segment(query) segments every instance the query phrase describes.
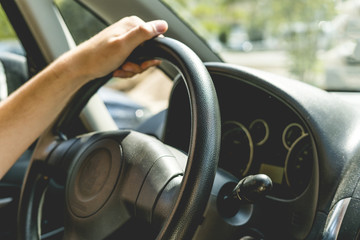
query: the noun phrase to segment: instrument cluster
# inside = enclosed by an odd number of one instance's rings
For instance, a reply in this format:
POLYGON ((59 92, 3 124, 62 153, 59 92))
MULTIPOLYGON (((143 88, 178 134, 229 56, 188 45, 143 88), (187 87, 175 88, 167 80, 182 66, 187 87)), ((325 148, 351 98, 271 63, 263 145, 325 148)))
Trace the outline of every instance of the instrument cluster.
MULTIPOLYGON (((212 76, 218 96, 221 115, 222 131, 219 163, 219 167, 229 172, 239 179, 249 175, 260 174, 266 174, 272 179, 273 187, 270 195, 275 198, 288 200, 298 198, 310 185, 317 162, 313 139, 303 119, 297 114, 296 109, 276 95, 276 93, 270 93, 263 89, 227 76, 214 74, 212 76)), ((181 83, 176 85, 171 102, 172 107, 170 112, 165 135, 165 142, 185 152, 189 149, 189 142, 191 129, 190 118, 191 114, 185 85, 181 83)))
POLYGON ((307 187, 311 178, 314 158, 311 140, 309 134, 299 122, 291 122, 277 121, 274 119, 257 118, 252 120, 243 122, 234 120, 224 121, 222 128, 222 141, 219 167, 223 168, 231 173, 240 179, 246 176, 259 173, 268 175, 273 181, 274 186, 271 196, 288 199, 293 198, 301 194, 307 187))

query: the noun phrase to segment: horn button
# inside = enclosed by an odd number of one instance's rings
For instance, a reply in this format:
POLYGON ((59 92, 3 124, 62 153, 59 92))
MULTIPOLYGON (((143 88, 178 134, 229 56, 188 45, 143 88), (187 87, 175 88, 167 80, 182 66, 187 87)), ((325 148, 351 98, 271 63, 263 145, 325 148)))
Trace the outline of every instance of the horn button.
POLYGON ((103 139, 93 144, 80 152, 75 156, 78 160, 72 162, 74 163, 70 170, 70 176, 67 183, 67 203, 72 213, 78 217, 88 217, 94 214, 103 207, 111 195, 116 184, 119 175, 121 163, 121 147, 116 141, 109 139, 103 139))

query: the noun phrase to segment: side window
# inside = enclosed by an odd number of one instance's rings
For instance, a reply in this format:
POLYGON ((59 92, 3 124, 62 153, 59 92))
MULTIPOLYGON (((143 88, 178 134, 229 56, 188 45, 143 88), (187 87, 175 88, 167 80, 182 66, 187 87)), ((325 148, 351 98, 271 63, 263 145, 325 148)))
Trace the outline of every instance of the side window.
POLYGON ((0 72, 0 100, 4 99, 11 93, 27 81, 28 77, 27 66, 24 50, 17 37, 2 7, 0 7, 0 72))
MULTIPOLYGON (((168 99, 172 86, 172 82, 162 71, 157 68, 153 68, 132 78, 123 79, 117 78, 111 79, 108 84, 103 87, 99 90, 99 96, 102 98, 110 113, 120 129, 137 129, 141 124, 152 116, 167 108, 168 99)), ((59 10, 68 28, 74 39, 76 44, 79 44, 103 29, 107 26, 99 19, 93 15, 82 6, 74 1, 68 0, 55 0, 55 3, 59 10)))
POLYGON ((81 6, 77 2, 69 0, 54 0, 55 5, 57 6, 76 44, 79 44, 94 35, 98 32, 105 28, 106 26, 101 20, 97 18, 88 11, 81 6))

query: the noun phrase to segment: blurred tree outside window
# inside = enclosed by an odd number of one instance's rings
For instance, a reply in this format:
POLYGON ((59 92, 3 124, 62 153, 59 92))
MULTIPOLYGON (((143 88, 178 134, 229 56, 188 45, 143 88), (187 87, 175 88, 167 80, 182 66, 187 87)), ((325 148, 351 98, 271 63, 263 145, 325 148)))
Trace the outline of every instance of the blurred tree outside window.
POLYGON ((16 39, 16 35, 3 9, 1 7, 0 10, 0 29, 1 27, 0 34, 0 39, 3 40, 11 40, 16 39))
POLYGON ((0 7, 0 52, 9 52, 17 54, 24 55, 25 54, 23 48, 18 39, 16 34, 11 25, 2 7, 0 7))
MULTIPOLYGON (((323 88, 360 89, 360 81, 351 81, 349 74, 354 71, 354 61, 350 64, 349 56, 343 59, 340 55, 336 56, 342 67, 334 71, 330 58, 335 57, 333 53, 335 48, 345 42, 345 37, 349 37, 347 29, 339 27, 338 20, 345 15, 348 26, 351 18, 356 18, 354 25, 360 25, 360 4, 355 0, 303 0, 299 1, 289 0, 161 0, 174 11, 192 28, 208 41, 209 45, 222 56, 225 61, 261 69, 301 80, 323 88), (351 6, 344 10, 345 5, 351 6)), ((356 45, 360 42, 357 37, 350 37, 351 42, 356 45)), ((360 49, 359 58, 355 64, 360 64, 360 49)))

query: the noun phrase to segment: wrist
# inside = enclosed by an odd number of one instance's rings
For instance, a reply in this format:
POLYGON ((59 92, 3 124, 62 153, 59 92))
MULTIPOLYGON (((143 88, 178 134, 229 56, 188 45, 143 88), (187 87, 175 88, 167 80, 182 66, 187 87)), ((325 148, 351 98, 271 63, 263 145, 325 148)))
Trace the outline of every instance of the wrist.
POLYGON ((83 54, 79 54, 78 49, 74 49, 64 54, 57 59, 50 68, 55 75, 55 78, 61 81, 67 81, 63 83, 71 86, 75 89, 79 88, 87 82, 93 79, 93 77, 86 67, 86 56, 83 54))

